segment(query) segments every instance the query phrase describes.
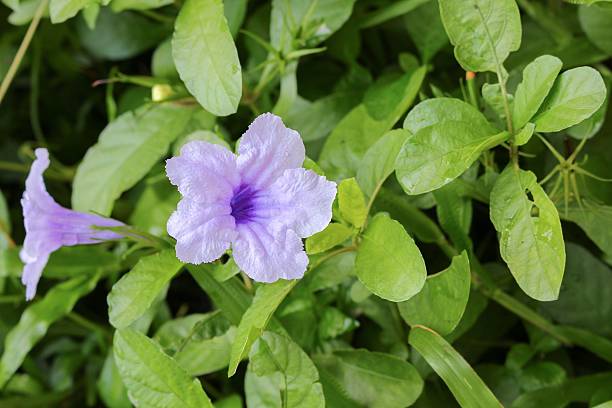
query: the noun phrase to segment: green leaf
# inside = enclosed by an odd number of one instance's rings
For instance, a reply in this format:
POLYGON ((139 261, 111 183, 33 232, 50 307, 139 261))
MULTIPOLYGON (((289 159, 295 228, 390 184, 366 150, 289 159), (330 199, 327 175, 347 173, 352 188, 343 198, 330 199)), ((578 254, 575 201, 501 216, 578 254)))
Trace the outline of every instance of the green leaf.
POLYGON ((276 407, 280 408, 307 407, 325 407, 325 401, 317 370, 313 363, 308 356, 300 347, 287 337, 269 332, 265 332, 254 345, 249 356, 250 361, 245 379, 245 390, 247 406, 276 407))
POLYGON ((393 355, 362 349, 358 350, 344 350, 334 351, 333 354, 315 355, 315 362, 321 373, 322 378, 326 377, 335 379, 338 387, 346 398, 359 405, 375 408, 398 408, 412 405, 417 400, 423 389, 423 381, 415 367, 409 363, 393 355))
POLYGON ((591 42, 609 55, 612 55, 612 27, 609 22, 612 17, 612 10, 608 7, 601 7, 597 5, 591 6, 581 6, 578 11, 578 16, 582 30, 584 31, 591 42))
POLYGON ((154 77, 159 77, 173 80, 179 78, 172 56, 172 48, 171 39, 169 38, 158 45, 153 54, 151 61, 151 72, 154 77))
POLYGON ((399 310, 402 317, 409 325, 423 325, 431 328, 443 336, 451 333, 461 320, 467 304, 470 292, 470 268, 467 254, 464 250, 461 255, 455 256, 448 268, 434 275, 428 276, 423 289, 419 293, 409 300, 398 304, 399 310))
POLYGON ((602 262, 585 249, 573 243, 566 244, 567 259, 566 270, 558 301, 543 304, 539 306, 557 321, 563 324, 584 328, 604 336, 612 337, 612 305, 609 301, 612 296, 612 270, 602 262))
POLYGON ((123 60, 139 54, 156 45, 170 34, 168 25, 163 24, 132 12, 113 13, 108 7, 102 7, 97 17, 95 28, 88 27, 86 21, 80 18, 75 20, 79 42, 91 55, 99 59, 118 60, 123 60))
POLYGON ((478 407, 487 408, 502 406, 491 391, 461 355, 437 333, 423 326, 415 326, 410 330, 409 342, 420 354, 447 385, 459 404, 465 408, 474 408, 478 407))
POLYGON ((363 240, 358 249, 355 266, 357 277, 368 289, 381 298, 395 302, 408 300, 422 289, 427 275, 425 264, 419 249, 400 223, 391 219, 388 215, 379 213, 372 219, 363 235, 363 240))
POLYGON ((171 4, 172 4, 172 0, 112 0, 110 4, 111 8, 114 12, 118 12, 126 10, 146 10, 158 8, 171 4))
POLYGON ((106 406, 110 408, 128 408, 132 407, 128 397, 127 390, 121 379, 117 366, 114 359, 114 354, 111 346, 111 348, 106 357, 96 384, 99 395, 106 406))
POLYGON ((400 0, 387 5, 385 5, 377 10, 364 16, 359 27, 363 29, 375 26, 408 13, 416 8, 429 1, 430 0, 400 0))
POLYGON ((10 330, 5 339, 4 350, 0 363, 0 388, 2 388, 21 365, 29 352, 45 335, 50 325, 70 313, 77 301, 93 289, 100 277, 99 273, 91 275, 78 276, 55 286, 45 295, 43 299, 32 304, 25 309, 20 318, 19 323, 10 330))
POLYGON ((340 213, 343 218, 355 227, 359 228, 363 226, 367 216, 367 208, 364 196, 355 178, 344 179, 340 184, 339 183, 337 196, 340 213))
POLYGON ((514 138, 514 141, 515 145, 520 146, 526 144, 531 138, 532 137, 535 130, 535 124, 529 122, 521 129, 516 134, 514 138))
POLYGON ((349 112, 340 122, 328 137, 320 155, 320 163, 329 178, 334 179, 348 178, 356 174, 361 164, 361 160, 369 148, 389 130, 390 130, 413 102, 420 88, 426 73, 425 67, 421 67, 411 73, 406 74, 391 83, 379 82, 371 87, 365 101, 349 112), (376 105, 367 100, 376 101, 376 105), (383 109, 373 107, 377 105, 383 109))
POLYGON ((89 6, 94 4, 98 4, 98 0, 51 0, 49 6, 49 12, 51 20, 53 24, 61 23, 73 17, 81 10, 89 6))
POLYGON ((584 200, 583 206, 573 205, 569 205, 566 212, 564 204, 558 204, 559 214, 564 220, 568 220, 578 225, 586 234, 601 250, 607 254, 612 254, 612 207, 584 200))
POLYGON ((578 67, 564 72, 558 77, 550 93, 543 103, 534 120, 537 132, 556 132, 577 124, 594 114, 604 102, 606 95, 606 88, 603 79, 598 71, 590 67, 578 67))
POLYGON ((322 231, 306 239, 305 247, 308 254, 317 254, 328 250, 344 242, 351 237, 353 233, 352 229, 343 224, 337 223, 331 223, 322 231))
POLYGON ((236 338, 232 347, 230 362, 228 370, 228 376, 234 375, 241 360, 248 355, 250 349, 253 344, 261 335, 266 328, 275 311, 286 296, 297 283, 297 280, 280 280, 271 284, 262 284, 257 290, 252 303, 241 318, 236 334, 236 338))
POLYGON ((219 0, 187 0, 182 6, 175 23, 175 29, 172 42, 172 51, 175 64, 181 78, 190 92, 206 110, 218 116, 225 116, 236 112, 242 93, 242 81, 241 68, 236 47, 233 41, 223 9, 223 2, 219 0))
POLYGON ((521 42, 521 24, 519 10, 515 0, 466 0, 462 1, 450 0, 439 0, 440 14, 450 41, 455 47, 455 57, 465 70, 478 72, 487 71, 496 72, 511 52, 519 49, 521 42))
POLYGON ((516 169, 510 164, 499 176, 491 192, 490 201, 491 210, 490 215, 495 228, 500 234, 500 254, 507 263, 512 274, 523 291, 533 298, 542 301, 548 301, 557 299, 563 276, 565 261, 565 251, 561 226, 557 210, 537 181, 536 177, 532 172, 516 169))
POLYGON ((387 133, 368 149, 363 159, 361 167, 358 169, 356 178, 366 196, 370 197, 377 192, 387 178, 394 170, 396 158, 400 150, 406 139, 410 136, 410 132, 404 129, 394 129, 387 133))
POLYGON ((443 48, 448 44, 448 38, 444 29, 440 16, 438 2, 436 1, 429 1, 407 14, 404 18, 406 28, 420 53, 424 64, 428 62, 443 48))
POLYGON ((512 116, 514 128, 519 129, 523 127, 538 111, 541 105, 551 90, 556 79, 562 67, 562 62, 559 58, 548 55, 544 55, 537 58, 524 68, 522 81, 518 86, 514 96, 513 112, 512 116))
POLYGON ((164 104, 163 105, 145 106, 134 112, 126 112, 113 121, 102 131, 97 144, 90 148, 78 168, 73 183, 72 204, 74 209, 80 211, 91 211, 105 215, 109 215, 117 198, 124 192, 136 184, 167 152, 170 144, 184 129, 192 113, 191 109, 164 104))
POLYGON ((497 145, 506 140, 508 136, 507 131, 495 134, 485 134, 473 124, 468 124, 462 121, 447 120, 421 129, 412 136, 407 139, 398 155, 395 166, 398 180, 407 194, 415 195, 433 191, 449 183, 467 170, 478 158, 482 152, 497 145))
POLYGON ((115 328, 123 328, 127 327, 144 314, 153 303, 157 296, 170 281, 180 270, 184 264, 176 258, 174 247, 150 256, 141 258, 131 271, 125 274, 113 287, 107 298, 109 309, 109 321, 115 328))
POLYGON ((113 344, 116 364, 130 396, 130 400, 137 406, 190 407, 197 408, 214 407, 204 392, 198 379, 193 379, 179 367, 175 360, 165 354, 157 343, 131 328, 116 330, 113 344))

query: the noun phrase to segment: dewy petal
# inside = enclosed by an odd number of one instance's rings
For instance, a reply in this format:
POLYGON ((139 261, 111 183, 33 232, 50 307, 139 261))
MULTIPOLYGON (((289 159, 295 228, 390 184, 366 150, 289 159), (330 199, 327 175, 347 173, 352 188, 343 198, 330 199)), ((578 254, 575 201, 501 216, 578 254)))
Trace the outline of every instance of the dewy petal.
POLYGON ((251 186, 256 189, 261 189, 270 185, 283 174, 285 170, 301 167, 305 157, 305 150, 303 142, 299 134, 294 130, 287 128, 279 117, 270 113, 266 113, 257 117, 251 124, 240 141, 238 152, 238 167, 242 178, 242 182, 251 186))
POLYGON ((112 227, 124 225, 121 222, 96 215, 77 212, 65 208, 56 203, 46 190, 43 178, 43 174, 49 164, 48 151, 40 148, 35 151, 36 159, 33 163, 26 181, 26 188, 21 201, 23 209, 24 223, 26 235, 20 257, 25 264, 22 276, 22 281, 26 286, 26 299, 31 299, 36 291, 36 287, 50 254, 61 247, 83 244, 93 244, 108 240, 121 238, 121 235, 111 231, 95 229, 94 226, 103 227, 112 227))
POLYGON ((272 218, 270 222, 281 224, 290 229, 294 230, 299 237, 305 238, 323 230, 330 223, 332 216, 332 206, 336 193, 336 184, 309 170, 299 168, 286 170, 281 177, 274 182, 266 191, 265 199, 267 203, 258 205, 263 208, 267 207, 272 218))
POLYGON ((177 209, 171 216, 167 224, 168 233, 177 240, 176 249, 177 258, 184 262, 199 264, 213 261, 221 256, 229 247, 231 241, 236 235, 234 218, 230 215, 232 207, 228 204, 222 203, 203 204, 189 198, 183 198, 179 203, 177 209))
POLYGON ((214 203, 220 201, 229 201, 235 188, 240 184, 240 177, 237 169, 236 156, 225 147, 201 141, 193 141, 184 145, 179 156, 166 160, 166 172, 172 184, 176 185, 183 196, 202 203, 214 203))
POLYGON ((269 283, 281 279, 298 279, 304 276, 308 262, 308 257, 304 251, 301 239, 291 230, 285 228, 277 230, 271 229, 258 223, 250 223, 237 226, 238 237, 233 243, 233 256, 236 263, 247 275, 256 281, 269 283))

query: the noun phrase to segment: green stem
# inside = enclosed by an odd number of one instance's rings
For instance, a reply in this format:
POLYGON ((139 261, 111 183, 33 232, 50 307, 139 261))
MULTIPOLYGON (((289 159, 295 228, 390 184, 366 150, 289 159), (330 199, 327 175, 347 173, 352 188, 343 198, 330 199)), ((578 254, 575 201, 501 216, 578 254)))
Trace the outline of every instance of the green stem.
POLYGON ((0 104, 1 104, 13 80, 24 57, 34 35, 44 12, 47 8, 48 0, 42 0, 37 8, 20 46, 0 86, 0 104))
POLYGON ((86 318, 75 312, 71 312, 65 316, 77 324, 86 329, 94 332, 98 332, 107 338, 112 338, 112 334, 110 330, 106 327, 92 321, 86 318))
POLYGON ((40 81, 40 75, 42 52, 40 38, 37 38, 33 44, 33 53, 31 66, 30 85, 30 110, 31 126, 36 140, 40 145, 45 146, 47 145, 40 122, 39 107, 40 81))

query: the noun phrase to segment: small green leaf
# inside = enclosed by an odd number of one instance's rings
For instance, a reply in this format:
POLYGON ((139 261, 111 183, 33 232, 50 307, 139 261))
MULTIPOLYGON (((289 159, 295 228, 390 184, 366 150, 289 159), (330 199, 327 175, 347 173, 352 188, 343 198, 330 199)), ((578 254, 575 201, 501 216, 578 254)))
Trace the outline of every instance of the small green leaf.
POLYGON ((446 384, 461 406, 465 408, 481 408, 502 407, 502 405, 488 387, 459 353, 437 333, 426 327, 416 326, 410 330, 409 342, 427 362, 446 384))
POLYGON ((351 237, 353 232, 351 228, 339 223, 331 223, 322 231, 306 239, 306 252, 309 254, 317 254, 328 250, 342 243, 351 237))
POLYGON ((584 201, 584 205, 580 206, 575 204, 568 206, 566 211, 564 204, 558 204, 558 208, 561 218, 572 222, 578 225, 586 234, 601 250, 607 254, 612 254, 612 207, 588 201, 584 201))
POLYGON ((487 71, 495 72, 503 63, 511 52, 519 49, 521 42, 521 24, 519 10, 515 0, 439 0, 440 14, 450 41, 455 47, 455 57, 465 70, 478 72, 487 71))
MULTIPOLYGON (((581 27, 587 36, 589 40, 599 48, 607 53, 608 56, 612 55, 612 27, 609 22, 612 18, 612 9, 608 7, 603 7, 599 5, 593 5, 591 6, 581 6, 578 11, 578 16, 581 27)), ((591 0, 586 3, 593 3, 598 0, 591 0)))
POLYGON ((528 122, 530 123, 526 123, 524 127, 515 135, 514 140, 515 145, 520 146, 526 144, 531 138, 535 130, 535 124, 528 122))
POLYGON ((74 210, 83 211, 92 211, 106 216, 110 214, 115 200, 125 191, 133 186, 148 173, 152 166, 166 154, 170 144, 183 131, 194 110, 165 104, 161 105, 145 106, 134 112, 126 112, 108 125, 101 133, 98 143, 89 149, 77 170, 73 184, 72 202, 74 210))
POLYGON ((90 5, 98 4, 98 0, 51 0, 49 6, 49 13, 51 20, 53 24, 61 23, 73 17, 81 10, 85 8, 90 5))
POLYGON ((422 129, 406 140, 396 160, 396 173, 398 180, 408 195, 415 195, 433 191, 449 183, 467 170, 478 158, 482 152, 497 145, 506 140, 508 136, 507 132, 485 135, 473 124, 467 124, 462 121, 447 120, 422 129))
POLYGON ((565 251, 561 226, 557 210, 537 181, 536 177, 532 172, 516 169, 511 163, 499 176, 492 190, 490 199, 491 219, 496 229, 500 234, 500 250, 502 258, 506 261, 512 274, 523 291, 533 298, 542 301, 548 301, 557 299, 563 276, 565 264, 565 251))
POLYGON ((20 318, 19 323, 10 330, 5 339, 3 353, 0 362, 0 388, 2 388, 21 365, 29 352, 45 335, 50 325, 70 313, 77 301, 82 297, 94 289, 100 277, 100 273, 91 275, 81 275, 57 285, 46 294, 43 299, 32 304, 25 309, 20 318))
POLYGON ((106 406, 110 408, 128 408, 132 407, 128 397, 127 390, 121 379, 117 366, 114 359, 114 355, 112 347, 111 347, 105 359, 96 384, 99 395, 106 406))
POLYGON ((390 131, 369 148, 364 157, 360 168, 358 169, 356 178, 359 184, 366 195, 370 197, 376 192, 387 178, 394 170, 396 158, 402 146, 407 138, 411 135, 409 131, 404 129, 395 129, 390 131))
POLYGON ((182 268, 183 263, 176 258, 175 251, 172 247, 156 254, 141 258, 131 271, 125 274, 113 287, 107 298, 109 309, 109 321, 115 328, 125 328, 136 320, 151 306, 158 295, 174 276, 182 268))
POLYGON ((606 95, 606 88, 603 79, 598 71, 590 67, 578 67, 564 72, 558 77, 550 93, 543 103, 538 113, 533 121, 536 125, 536 132, 556 132, 577 124, 594 114, 604 102, 606 95))
POLYGON ((146 10, 158 8, 171 4, 172 4, 172 0, 112 0, 110 3, 111 8, 114 12, 118 12, 126 10, 146 10))
POLYGON ((467 254, 465 250, 461 255, 454 257, 449 267, 437 274, 428 276, 423 289, 419 293, 409 300, 398 304, 401 316, 409 325, 423 325, 431 328, 443 336, 452 332, 461 320, 467 304, 470 292, 470 268, 467 254))
POLYGON ((381 298, 395 302, 408 300, 422 289, 427 274, 425 264, 419 249, 400 223, 391 219, 388 215, 379 213, 373 218, 365 231, 362 241, 358 249, 355 267, 358 278, 368 289, 381 298))
POLYGON ((325 406, 325 400, 322 387, 319 381, 319 375, 315 366, 308 356, 300 347, 287 337, 266 331, 254 345, 249 356, 250 360, 245 379, 245 390, 247 406, 287 408, 308 407, 316 408, 325 406))
POLYGON ((219 0, 187 0, 182 6, 175 23, 175 29, 172 42, 172 51, 175 64, 181 78, 190 92, 206 110, 218 116, 225 116, 236 112, 242 93, 242 82, 241 67, 236 47, 232 38, 223 9, 223 2, 219 0))
POLYGON ((342 181, 338 187, 338 202, 341 216, 356 228, 363 226, 367 216, 367 210, 365 198, 355 178, 350 178, 342 181))
POLYGON ((280 280, 271 284, 262 284, 257 290, 252 303, 241 318, 236 334, 236 338, 232 347, 231 356, 228 371, 228 376, 234 375, 241 360, 248 355, 252 345, 262 334, 279 305, 296 284, 298 280, 280 280))
POLYGON ((548 55, 544 55, 537 58, 524 68, 522 81, 518 86, 514 96, 513 113, 512 118, 515 129, 520 129, 537 113, 542 103, 549 93, 562 67, 562 62, 559 58, 548 55))
POLYGON ((183 408, 213 408, 212 404, 204 392, 198 379, 193 379, 179 367, 175 360, 165 354, 156 342, 135 330, 127 328, 116 331, 114 338, 114 354, 116 363, 122 378, 127 388, 131 400, 137 406, 157 406, 183 408))
POLYGON ((334 351, 333 354, 315 355, 315 362, 321 373, 322 378, 333 378, 337 381, 336 385, 346 397, 361 406, 376 408, 398 408, 410 406, 416 401, 423 389, 423 381, 415 367, 398 357, 388 354, 362 349, 358 350, 344 350, 334 351))
POLYGON ((444 29, 440 16, 438 2, 436 1, 428 1, 407 14, 404 18, 406 30, 408 31, 420 54, 424 63, 428 62, 443 48, 448 44, 448 38, 444 29))

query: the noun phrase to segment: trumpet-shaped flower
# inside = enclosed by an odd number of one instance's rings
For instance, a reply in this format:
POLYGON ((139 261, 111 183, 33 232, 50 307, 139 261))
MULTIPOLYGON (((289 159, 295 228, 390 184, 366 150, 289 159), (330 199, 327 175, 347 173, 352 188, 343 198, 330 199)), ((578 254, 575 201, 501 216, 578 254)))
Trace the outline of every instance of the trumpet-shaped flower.
POLYGON ((46 190, 43 178, 43 174, 49 165, 48 150, 41 148, 35 150, 36 159, 32 165, 26 181, 26 188, 21 201, 23 212, 26 235, 20 257, 25 264, 22 275, 22 282, 26 287, 26 299, 31 300, 34 296, 43 270, 51 253, 63 246, 70 246, 84 244, 94 244, 102 241, 122 238, 119 234, 106 230, 95 229, 94 227, 112 227, 124 225, 118 221, 92 214, 82 213, 65 208, 56 203, 46 190))
POLYGON ((281 279, 294 279, 303 277, 308 261, 301 239, 323 230, 331 221, 332 205, 336 192, 336 184, 302 167, 305 156, 304 144, 296 131, 286 128, 279 117, 266 113, 256 118, 240 140, 237 155, 221 146, 199 141, 190 142, 183 147, 179 156, 169 159, 166 166, 167 175, 183 196, 167 225, 168 233, 177 240, 176 255, 182 261, 195 264, 210 262, 218 258, 231 247, 235 262, 247 275, 259 282, 271 282, 281 279))

